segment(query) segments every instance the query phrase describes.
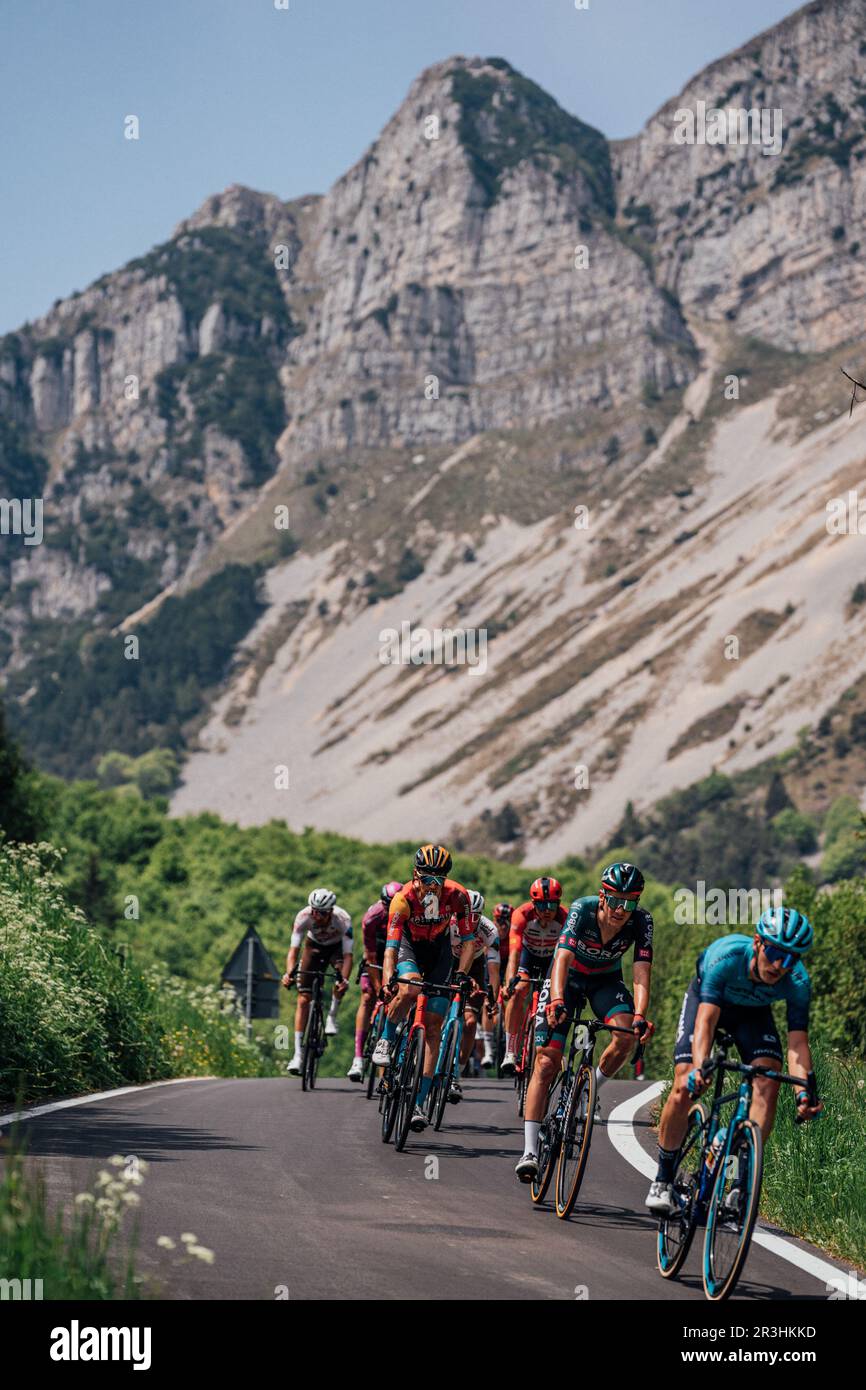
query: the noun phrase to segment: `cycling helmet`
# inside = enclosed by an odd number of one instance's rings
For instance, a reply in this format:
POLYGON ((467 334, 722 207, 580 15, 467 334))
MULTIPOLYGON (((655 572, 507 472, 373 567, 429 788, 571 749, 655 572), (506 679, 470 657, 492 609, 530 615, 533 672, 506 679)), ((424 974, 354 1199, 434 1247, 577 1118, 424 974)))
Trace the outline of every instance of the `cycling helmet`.
POLYGON ((450 873, 452 865, 452 856, 442 845, 428 844, 418 848, 414 857, 414 866, 416 871, 423 874, 432 874, 446 876, 450 873))
POLYGON ((498 924, 504 919, 509 924, 513 913, 513 909, 512 904, 501 902, 494 907, 494 921, 498 924))
POLYGON ((645 886, 644 876, 636 866, 630 863, 619 861, 608 866, 603 872, 601 878, 601 885, 615 894, 638 897, 645 886))
POLYGON ((530 887, 530 899, 534 902, 541 902, 560 901, 562 894, 561 884, 555 878, 544 876, 535 880, 530 887))
POLYGON ((755 930, 761 940, 797 955, 801 955, 808 951, 813 943, 814 932, 811 924, 805 916, 795 909, 783 908, 772 908, 764 912, 757 922, 755 930))
POLYGON ((401 882, 397 881, 392 881, 382 886, 380 897, 382 902, 387 905, 395 895, 403 886, 401 882))
POLYGON ((479 914, 483 911, 485 900, 482 894, 478 891, 472 890, 469 894, 471 912, 474 914, 479 914))
POLYGON ((335 893, 329 890, 322 888, 318 888, 311 892, 308 899, 308 904, 311 909, 320 912, 331 912, 336 904, 337 898, 335 893))

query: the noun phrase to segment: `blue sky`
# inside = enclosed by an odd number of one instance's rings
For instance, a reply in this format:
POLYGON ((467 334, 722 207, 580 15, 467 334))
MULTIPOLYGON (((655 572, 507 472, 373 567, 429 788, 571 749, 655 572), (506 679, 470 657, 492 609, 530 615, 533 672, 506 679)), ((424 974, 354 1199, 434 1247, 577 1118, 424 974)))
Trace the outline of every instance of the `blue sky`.
POLYGON ((276 10, 273 0, 0 0, 0 332, 8 331, 162 240, 211 193, 238 182, 288 198, 325 190, 357 159, 401 102, 419 70, 454 53, 502 56, 553 94, 563 107, 615 138, 630 135, 697 70, 797 8, 790 0, 589 0, 589 10, 577 11, 573 0, 289 0, 289 10, 276 10), (130 113, 140 117, 141 139, 123 139, 123 119, 130 113))

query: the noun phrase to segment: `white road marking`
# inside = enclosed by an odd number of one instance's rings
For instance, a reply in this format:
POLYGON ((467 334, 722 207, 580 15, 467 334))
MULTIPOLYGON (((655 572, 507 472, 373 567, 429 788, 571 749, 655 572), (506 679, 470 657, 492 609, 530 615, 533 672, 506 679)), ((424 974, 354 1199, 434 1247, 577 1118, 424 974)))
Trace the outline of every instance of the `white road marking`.
MULTIPOLYGON (((655 1177, 657 1166, 655 1161, 639 1142, 633 1128, 633 1120, 638 1111, 658 1097, 664 1089, 664 1082, 654 1082, 638 1093, 615 1107, 608 1118, 606 1127, 611 1144, 632 1166, 651 1180, 655 1177)), ((828 1293, 833 1289, 850 1294, 849 1274, 819 1257, 794 1245, 789 1240, 756 1226, 752 1238, 753 1242, 791 1263, 823 1283, 828 1293)))
POLYGON ((32 1108, 0 1115, 0 1127, 11 1125, 20 1120, 25 1121, 55 1111, 110 1099, 123 1095, 163 1086, 188 1083, 194 1081, 218 1079, 214 1077, 192 1077, 190 1078, 174 1078, 141 1085, 133 1085, 103 1092, 89 1094, 65 1100, 47 1103, 32 1108))

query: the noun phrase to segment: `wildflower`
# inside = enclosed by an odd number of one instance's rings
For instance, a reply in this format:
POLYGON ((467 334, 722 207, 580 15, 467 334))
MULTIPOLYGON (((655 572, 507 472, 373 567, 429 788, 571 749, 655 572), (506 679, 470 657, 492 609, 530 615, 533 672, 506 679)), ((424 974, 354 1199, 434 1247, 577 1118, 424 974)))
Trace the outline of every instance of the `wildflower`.
POLYGON ((214 1252, 198 1244, 187 1246, 187 1253, 195 1257, 208 1264, 213 1264, 215 1259, 214 1252))
POLYGON ((198 1240, 197 1236, 191 1233, 182 1233, 180 1238, 183 1243, 190 1244, 195 1244, 198 1240))
POLYGON ((174 1250, 176 1247, 174 1240, 167 1236, 161 1236, 157 1238, 156 1243, 158 1246, 168 1250, 174 1250))

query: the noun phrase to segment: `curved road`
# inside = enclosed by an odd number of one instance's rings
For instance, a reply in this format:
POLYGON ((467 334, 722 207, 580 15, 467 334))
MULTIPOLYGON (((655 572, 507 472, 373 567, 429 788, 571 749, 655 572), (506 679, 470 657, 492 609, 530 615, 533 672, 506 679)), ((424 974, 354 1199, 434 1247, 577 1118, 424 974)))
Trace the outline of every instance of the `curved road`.
MULTIPOLYGON (((162 1296, 171 1298, 306 1299, 575 1299, 577 1286, 586 1286, 588 1298, 704 1300, 699 1271, 700 1232, 680 1280, 665 1284, 655 1269, 654 1223, 643 1206, 648 1180, 613 1146, 607 1126, 595 1129, 587 1173, 576 1210, 569 1222, 559 1221, 550 1207, 535 1208, 511 1170, 523 1147, 511 1084, 483 1079, 465 1082, 465 1101, 448 1109, 442 1132, 411 1136, 404 1155, 381 1143, 376 1103, 346 1080, 325 1080, 309 1095, 293 1079, 202 1079, 145 1088, 33 1117, 24 1123, 30 1154, 40 1161, 53 1197, 66 1200, 86 1186, 110 1154, 136 1155, 151 1164, 141 1188, 139 1270, 155 1279, 162 1296), (211 1266, 158 1248, 156 1237, 191 1232, 217 1257, 211 1266)), ((750 1299, 827 1299, 823 1281, 754 1243, 735 1297, 750 1299)), ((646 1082, 611 1082, 601 1091, 604 1116, 644 1089, 646 1082)), ((645 1108, 637 1113, 633 1131, 648 1154, 655 1151, 645 1108)))

